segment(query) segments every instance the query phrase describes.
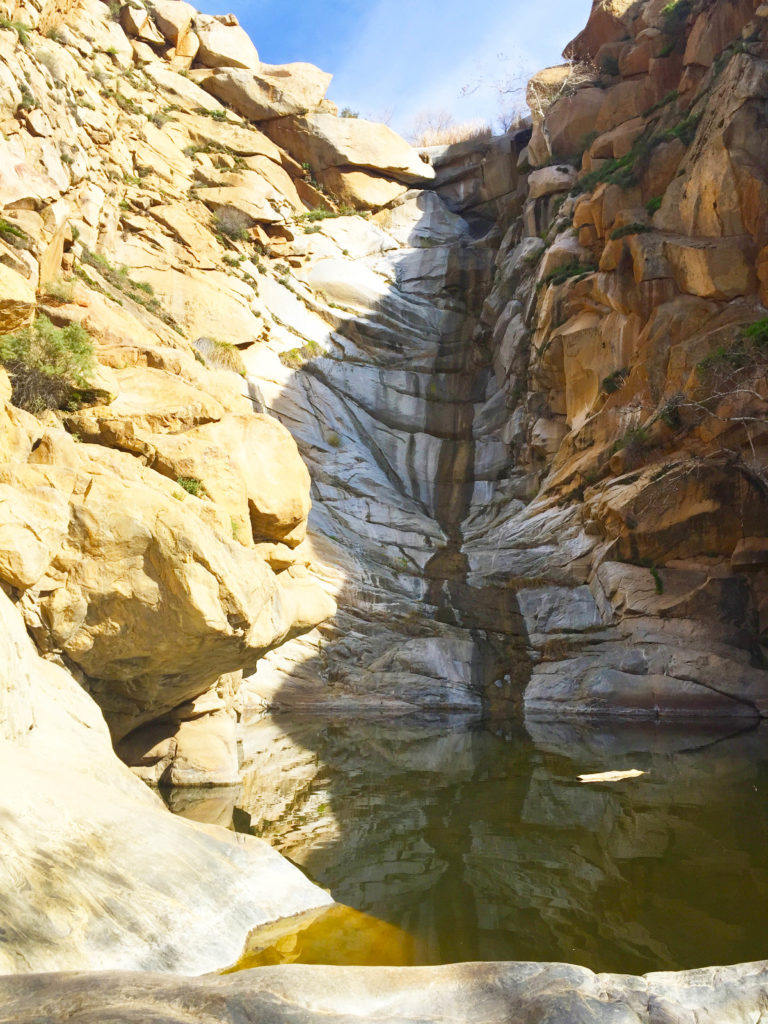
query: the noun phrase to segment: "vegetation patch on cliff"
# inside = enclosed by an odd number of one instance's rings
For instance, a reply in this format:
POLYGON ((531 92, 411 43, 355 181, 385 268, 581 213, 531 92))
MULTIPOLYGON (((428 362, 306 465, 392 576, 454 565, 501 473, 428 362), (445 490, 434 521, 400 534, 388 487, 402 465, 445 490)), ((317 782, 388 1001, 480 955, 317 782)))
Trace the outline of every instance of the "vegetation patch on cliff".
POLYGON ((0 338, 0 361, 8 372, 12 387, 14 404, 36 414, 48 409, 74 408, 81 404, 83 391, 88 389, 90 376, 94 368, 93 344, 89 335, 79 324, 71 324, 63 328, 56 328, 46 316, 39 316, 31 326, 0 338))

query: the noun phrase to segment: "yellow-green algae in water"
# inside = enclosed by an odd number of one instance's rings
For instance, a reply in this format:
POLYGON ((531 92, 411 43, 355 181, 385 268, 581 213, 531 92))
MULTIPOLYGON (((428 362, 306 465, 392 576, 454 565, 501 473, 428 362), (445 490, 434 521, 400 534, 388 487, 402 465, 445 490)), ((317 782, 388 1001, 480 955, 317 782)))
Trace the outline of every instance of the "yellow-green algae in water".
POLYGON ((241 959, 234 965, 222 973, 228 974, 253 968, 283 964, 305 964, 347 966, 407 966, 414 962, 414 939, 401 929, 369 915, 337 903, 329 908, 324 908, 264 926, 251 932, 241 959))

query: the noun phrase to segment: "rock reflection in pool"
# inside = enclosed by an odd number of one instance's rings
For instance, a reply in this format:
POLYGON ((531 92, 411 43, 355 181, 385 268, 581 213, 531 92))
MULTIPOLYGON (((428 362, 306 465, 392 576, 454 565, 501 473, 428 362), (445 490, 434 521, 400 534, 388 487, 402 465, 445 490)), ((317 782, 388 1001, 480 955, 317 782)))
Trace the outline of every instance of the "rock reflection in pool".
POLYGON ((740 962, 768 957, 765 923, 768 913, 768 755, 766 726, 734 736, 732 727, 685 723, 575 725, 545 723, 505 726, 497 736, 490 728, 368 719, 344 722, 281 716, 249 722, 244 731, 245 778, 233 801, 235 826, 261 835, 343 903, 391 924, 412 938, 401 946, 403 963, 432 964, 480 960, 540 960, 578 963, 598 971, 635 973, 740 962), (642 778, 583 786, 578 774, 631 768, 646 771, 642 778))

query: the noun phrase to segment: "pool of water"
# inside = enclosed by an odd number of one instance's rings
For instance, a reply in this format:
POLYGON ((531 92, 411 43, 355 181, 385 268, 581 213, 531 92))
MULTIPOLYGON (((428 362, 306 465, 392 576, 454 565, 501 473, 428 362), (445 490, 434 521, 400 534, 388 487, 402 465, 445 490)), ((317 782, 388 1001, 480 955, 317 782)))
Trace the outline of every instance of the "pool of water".
POLYGON ((350 910, 300 927, 269 945, 268 961, 436 964, 465 961, 522 960, 566 961, 601 971, 638 973, 768 959, 768 727, 737 733, 733 727, 688 723, 621 724, 509 723, 496 725, 398 720, 333 721, 282 716, 248 722, 244 734, 245 777, 241 787, 225 793, 178 791, 166 795, 173 810, 261 835, 350 910), (582 784, 579 774, 632 769, 646 774, 614 783, 582 784))

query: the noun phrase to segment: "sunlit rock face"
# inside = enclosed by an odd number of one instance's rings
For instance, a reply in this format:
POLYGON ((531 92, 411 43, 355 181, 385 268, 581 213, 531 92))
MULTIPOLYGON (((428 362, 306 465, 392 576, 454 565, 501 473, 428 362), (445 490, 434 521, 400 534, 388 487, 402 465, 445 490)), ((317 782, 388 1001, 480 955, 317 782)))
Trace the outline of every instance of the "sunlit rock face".
POLYGON ((58 970, 158 969, 196 974, 236 961, 251 929, 258 924, 330 904, 330 898, 264 843, 252 837, 237 837, 225 828, 191 824, 169 814, 158 797, 115 758, 106 724, 96 704, 64 669, 40 658, 26 633, 20 614, 4 593, 0 592, 0 647, 4 668, 0 681, 0 765, 5 781, 1 813, 3 856, 0 871, 3 941, 0 945, 0 973, 58 970))
POLYGON ((380 968, 376 970, 314 966, 269 967, 224 978, 176 978, 160 975, 107 973, 94 980, 81 975, 0 980, 0 993, 5 1007, 3 1021, 34 1024, 43 1012, 50 1019, 67 1019, 79 1024, 106 1017, 121 1024, 144 1017, 162 1024, 174 1024, 183 1019, 198 1024, 213 1024, 226 1014, 248 1024, 291 1020, 305 1024, 341 1024, 374 1019, 395 1024, 408 1020, 457 1024, 500 1024, 517 1018, 540 1022, 559 1019, 586 1024, 614 1024, 616 1020, 649 1024, 659 1019, 657 1009, 671 1023, 697 1019, 708 1024, 739 1024, 761 1012, 767 980, 765 962, 675 974, 652 974, 644 978, 596 974, 564 964, 516 964, 467 964, 433 968, 380 968))

